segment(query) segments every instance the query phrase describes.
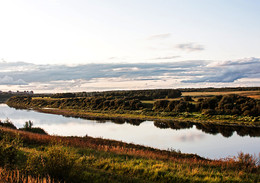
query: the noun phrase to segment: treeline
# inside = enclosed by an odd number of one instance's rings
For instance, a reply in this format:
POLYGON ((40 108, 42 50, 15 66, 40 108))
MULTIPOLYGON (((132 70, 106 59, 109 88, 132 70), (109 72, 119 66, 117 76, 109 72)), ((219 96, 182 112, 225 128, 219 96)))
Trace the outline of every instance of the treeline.
POLYGON ((155 102, 153 106, 153 110, 157 111, 172 112, 200 112, 204 114, 215 115, 236 115, 255 116, 259 116, 260 112, 260 101, 258 101, 254 99, 233 94, 231 95, 217 96, 206 98, 202 98, 197 102, 195 104, 189 101, 181 100, 175 101, 163 100, 159 100, 155 102))
POLYGON ((0 103, 3 103, 7 101, 10 97, 15 96, 12 94, 7 92, 3 92, 1 93, 0 94, 0 103))
POLYGON ((169 112, 180 113, 187 112, 191 113, 193 112, 197 112, 208 115, 228 115, 251 116, 259 116, 260 112, 260 101, 250 98, 233 94, 231 95, 223 95, 215 96, 207 98, 201 98, 197 101, 192 101, 192 98, 187 96, 179 100, 156 100, 152 105, 152 109, 142 103, 140 99, 133 98, 129 97, 120 98, 112 97, 91 97, 69 98, 56 99, 36 98, 20 96, 15 96, 10 98, 7 102, 9 106, 17 108, 56 108, 67 109, 65 108, 74 109, 99 110, 149 110, 155 112, 169 112))
POLYGON ((184 88, 178 89, 182 92, 217 92, 238 91, 251 91, 260 90, 260 87, 232 87, 216 88, 211 87, 209 88, 184 88))
POLYGON ((14 96, 7 101, 7 104, 12 107, 19 108, 41 108, 45 107, 50 108, 58 108, 65 109, 63 108, 80 109, 102 110, 138 110, 143 108, 143 105, 140 100, 136 99, 128 98, 98 97, 73 98, 66 98, 54 100, 42 99, 41 98, 37 99, 33 99, 30 97, 26 97, 14 96))
POLYGON ((20 92, 21 93, 17 92, 0 92, 0 103, 4 103, 10 98, 14 96, 18 96, 25 97, 29 96, 38 97, 50 97, 50 94, 34 94, 32 93, 28 94, 20 92))
POLYGON ((125 97, 137 99, 142 100, 151 100, 155 99, 172 98, 177 98, 181 96, 181 94, 180 90, 172 89, 153 89, 149 90, 134 90, 114 91, 94 92, 88 92, 68 93, 60 93, 54 94, 50 97, 55 98, 64 98, 83 97, 105 97, 103 98, 111 97, 115 97, 120 98, 125 97))

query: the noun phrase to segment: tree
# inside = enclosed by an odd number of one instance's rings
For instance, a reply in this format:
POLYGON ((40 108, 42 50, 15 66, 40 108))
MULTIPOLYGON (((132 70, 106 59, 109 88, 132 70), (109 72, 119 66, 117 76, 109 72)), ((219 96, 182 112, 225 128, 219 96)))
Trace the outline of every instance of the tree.
POLYGON ((24 128, 27 129, 31 129, 33 125, 33 123, 30 119, 29 121, 26 121, 24 125, 24 128))

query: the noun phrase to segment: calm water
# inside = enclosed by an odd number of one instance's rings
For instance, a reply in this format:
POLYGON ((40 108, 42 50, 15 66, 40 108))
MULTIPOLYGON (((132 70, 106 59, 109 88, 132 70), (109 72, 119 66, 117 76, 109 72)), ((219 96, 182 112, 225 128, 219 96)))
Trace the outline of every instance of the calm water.
POLYGON ((4 120, 8 118, 19 128, 22 127, 25 121, 32 120, 35 127, 40 127, 46 130, 50 134, 66 136, 83 136, 102 137, 102 138, 118 140, 125 142, 138 144, 163 149, 172 149, 179 150, 184 153, 193 153, 205 157, 215 159, 236 156, 238 152, 250 153, 258 155, 260 152, 260 129, 244 128, 235 127, 229 128, 221 126, 208 126, 194 125, 186 123, 176 123, 172 124, 148 121, 130 122, 117 121, 116 123, 111 121, 98 121, 67 117, 57 115, 41 113, 30 110, 18 110, 11 108, 4 104, 0 104, 0 120, 4 120))

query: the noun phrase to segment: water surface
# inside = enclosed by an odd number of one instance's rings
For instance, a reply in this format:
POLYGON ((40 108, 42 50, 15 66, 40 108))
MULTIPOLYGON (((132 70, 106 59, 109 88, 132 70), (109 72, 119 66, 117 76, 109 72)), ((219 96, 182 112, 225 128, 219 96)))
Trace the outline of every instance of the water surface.
POLYGON ((99 121, 68 117, 57 115, 42 113, 30 110, 18 110, 11 108, 4 104, 0 104, 0 120, 9 119, 19 128, 23 127, 24 123, 29 120, 33 121, 35 127, 40 127, 44 129, 51 135, 72 136, 84 136, 101 137, 107 139, 111 139, 148 146, 161 149, 172 149, 179 150, 184 153, 190 153, 197 154, 204 157, 214 159, 236 156, 240 152, 248 153, 257 155, 260 151, 260 129, 234 127, 230 128, 223 126, 210 126, 194 125, 186 123, 176 123, 172 124, 149 121, 131 122, 117 121, 116 123, 111 121, 99 121))

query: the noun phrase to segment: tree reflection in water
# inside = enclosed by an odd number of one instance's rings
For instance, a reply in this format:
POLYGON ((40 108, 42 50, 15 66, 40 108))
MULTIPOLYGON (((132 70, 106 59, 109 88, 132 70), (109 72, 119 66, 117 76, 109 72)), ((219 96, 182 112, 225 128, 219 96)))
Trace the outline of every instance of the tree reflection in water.
POLYGON ((211 124, 207 123, 199 123, 187 122, 169 121, 154 121, 154 125, 159 128, 164 129, 169 128, 177 130, 183 129, 187 129, 191 128, 195 125, 197 129, 209 134, 215 135, 219 133, 223 136, 226 137, 231 137, 235 131, 239 136, 244 136, 248 135, 251 137, 259 137, 260 135, 260 128, 258 127, 250 127, 236 126, 216 125, 211 124))

